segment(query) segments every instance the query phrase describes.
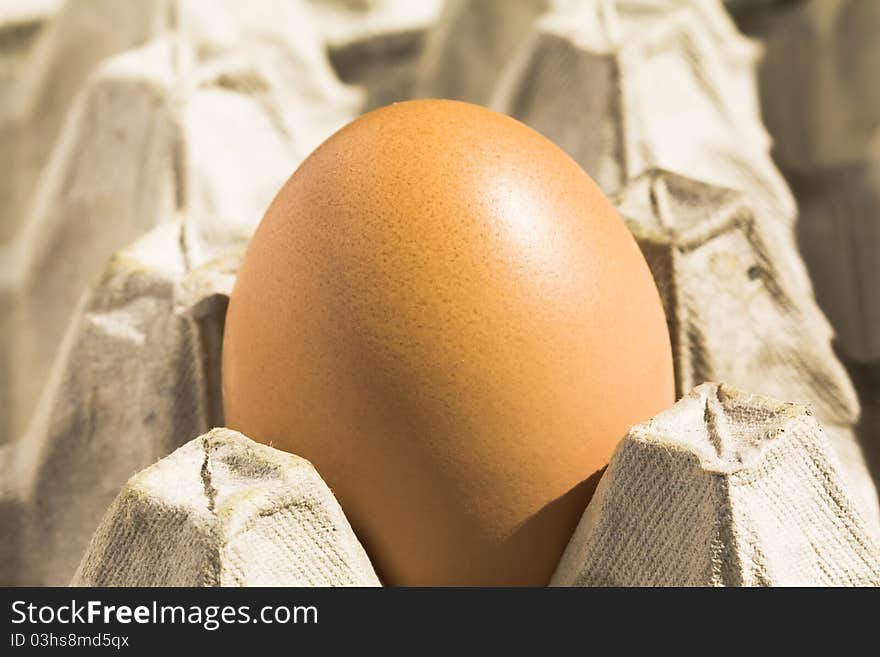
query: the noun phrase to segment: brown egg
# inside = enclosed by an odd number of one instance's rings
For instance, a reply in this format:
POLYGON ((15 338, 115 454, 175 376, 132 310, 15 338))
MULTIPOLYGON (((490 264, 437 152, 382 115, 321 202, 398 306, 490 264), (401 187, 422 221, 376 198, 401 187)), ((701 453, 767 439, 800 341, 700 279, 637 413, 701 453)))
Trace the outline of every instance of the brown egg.
POLYGON ((631 424, 642 421, 675 402, 670 343, 660 299, 645 261, 620 217, 588 176, 554 144, 521 123, 478 106, 453 101, 427 100, 395 104, 362 116, 332 136, 306 159, 277 195, 250 244, 230 302, 224 343, 223 388, 227 425, 253 438, 309 459, 334 492, 386 585, 543 585, 547 583, 614 449, 631 424))

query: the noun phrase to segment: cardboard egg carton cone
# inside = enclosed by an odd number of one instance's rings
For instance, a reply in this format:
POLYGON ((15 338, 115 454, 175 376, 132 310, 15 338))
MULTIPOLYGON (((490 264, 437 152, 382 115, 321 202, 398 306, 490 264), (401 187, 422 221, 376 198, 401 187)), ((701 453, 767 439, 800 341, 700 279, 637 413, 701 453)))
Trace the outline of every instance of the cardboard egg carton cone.
POLYGON ((774 233, 768 229, 769 218, 753 208, 744 194, 655 169, 634 181, 614 201, 638 242, 658 286, 669 326, 679 395, 705 381, 725 381, 741 389, 812 406, 825 427, 869 520, 880 527, 880 508, 877 491, 854 431, 860 412, 858 398, 845 369, 833 352, 831 329, 811 294, 792 284, 776 258, 774 233))
POLYGON ((110 260, 96 285, 83 300, 64 342, 32 424, 22 439, 3 447, 15 480, 4 484, 7 498, 0 503, 10 521, 4 523, 3 547, 13 552, 17 559, 0 561, 0 580, 3 584, 65 585, 70 579, 104 512, 128 477, 173 451, 189 438, 223 424, 220 384, 220 350, 227 301, 246 241, 198 267, 188 264, 193 258, 187 247, 196 231, 186 222, 166 222, 110 260))
POLYGON ((679 395, 704 381, 723 379, 738 387, 779 398, 814 404, 821 419, 834 424, 853 424, 858 420, 858 399, 846 373, 831 349, 832 330, 812 297, 794 290, 778 269, 768 226, 775 218, 759 213, 745 194, 657 168, 638 177, 614 198, 615 205, 642 249, 662 297, 671 332, 679 395))
POLYGON ((880 541, 854 502, 816 418, 806 407, 740 392, 726 385, 703 384, 648 422, 634 426, 619 445, 550 583, 560 586, 880 586, 880 541))
POLYGON ((168 456, 130 479, 106 512, 71 583, 78 586, 380 586, 379 579, 332 492, 307 460, 254 442, 229 429, 215 429, 181 447, 168 456))
POLYGON ((239 41, 222 30, 193 41, 172 34, 103 61, 72 105, 24 225, 13 243, 0 256, 0 315, 4 316, 0 342, 0 360, 5 360, 10 374, 0 385, 0 417, 7 418, 7 426, 0 426, 0 441, 20 435, 26 426, 76 302, 111 254, 163 221, 185 214, 192 230, 186 252, 193 267, 253 230, 278 188, 300 162, 325 137, 352 118, 361 100, 360 94, 337 83, 318 43, 280 48, 268 43, 239 41))
MULTIPOLYGON (((556 586, 622 585, 659 586, 880 585, 880 545, 850 497, 816 419, 802 406, 744 393, 724 385, 704 384, 650 421, 633 427, 618 447, 551 581, 556 586)), ((74 577, 72 585, 122 586, 381 585, 373 567, 329 488, 306 460, 257 444, 227 429, 216 429, 192 441, 129 480, 105 514, 74 577)))

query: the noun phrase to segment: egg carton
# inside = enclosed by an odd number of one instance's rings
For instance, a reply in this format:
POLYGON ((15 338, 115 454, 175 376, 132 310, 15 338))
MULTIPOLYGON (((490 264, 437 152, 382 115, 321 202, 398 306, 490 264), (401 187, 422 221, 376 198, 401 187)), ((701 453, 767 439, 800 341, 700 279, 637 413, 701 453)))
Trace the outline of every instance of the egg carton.
POLYGON ((863 516, 840 476, 838 463, 815 416, 804 406, 746 393, 726 385, 701 384, 672 407, 647 422, 633 427, 618 447, 561 560, 551 583, 558 585, 583 586, 718 586, 843 585, 876 586, 880 575, 880 547, 876 531, 863 516))
MULTIPOLYGON (((214 259, 193 269, 189 223, 167 222, 112 259, 98 283, 77 314, 31 431, 20 441, 7 447, 5 468, 16 476, 1 504, 13 529, 5 543, 17 558, 1 562, 10 568, 0 575, 4 582, 63 585, 70 579, 104 511, 130 475, 172 451, 190 437, 224 424, 220 383, 221 339, 227 301, 246 245, 245 238, 214 259)), ((868 523, 878 528, 876 493, 849 424, 855 409, 850 386, 824 344, 809 330, 809 304, 795 298, 786 302, 753 217, 736 193, 657 172, 634 187, 619 207, 638 236, 653 269, 678 343, 692 334, 703 336, 688 346, 686 356, 675 348, 677 383, 682 393, 705 376, 733 376, 764 390, 786 393, 815 406, 821 412, 850 495, 868 523), (690 276, 691 260, 725 253, 718 276, 690 276), (762 302, 773 321, 765 331, 737 303, 740 296, 762 302), (668 233, 648 230, 652 197, 665 209, 659 220, 670 226, 668 233), (720 312, 722 299, 730 299, 728 312, 710 319, 694 311, 707 306, 720 312), (773 346, 775 370, 761 356, 765 344, 773 346), (660 265, 671 257, 680 268, 664 274, 660 265), (764 269, 752 280, 748 272, 758 261, 764 269), (825 386, 838 394, 830 403, 823 397, 825 386), (679 232, 689 239, 674 241, 679 232), (685 316, 678 308, 692 308, 685 316), (695 204, 693 194, 704 196, 695 204)))
MULTIPOLYGON (((0 254, 4 282, 15 303, 30 304, 31 312, 17 311, 17 336, 32 343, 8 343, 0 358, 16 356, 21 377, 31 377, 44 392, 27 431, 17 442, 0 447, 0 515, 8 532, 0 544, 0 583, 63 584, 69 582, 100 518, 129 477, 177 448, 181 442, 223 424, 219 379, 219 352, 225 306, 245 240, 277 187, 324 134, 355 113, 362 94, 340 85, 329 70, 321 48, 311 40, 297 44, 310 54, 300 56, 270 45, 285 38, 257 11, 249 21, 203 19, 205 38, 167 34, 104 62, 75 103, 106 113, 124 101, 145 108, 131 126, 87 120, 91 110, 73 110, 49 166, 42 198, 27 220, 29 239, 12 255, 0 254), (145 225, 113 239, 126 243, 151 226, 159 227, 112 259, 83 300, 71 311, 88 277, 76 271, 97 272, 119 244, 101 237, 130 208, 149 207, 149 199, 128 197, 131 185, 111 185, 88 171, 114 171, 120 154, 113 132, 104 127, 121 127, 146 152, 157 152, 155 168, 121 167, 164 202, 167 211, 141 212, 145 225), (56 302, 75 317, 69 326, 62 312, 58 326, 44 326, 56 302), (34 292, 42 275, 55 282, 42 297, 34 292), (117 210, 107 211, 93 188, 108 194, 117 210), (243 23, 256 35, 251 42, 235 36, 243 23), (73 212, 77 196, 86 198, 89 211, 73 212), (150 125, 169 126, 154 130, 152 142, 140 137, 150 125), (65 224, 69 239, 57 240, 54 231, 65 224), (47 370, 60 340, 58 355, 47 377, 35 375, 47 370), (157 107, 150 111, 147 93, 155 94, 157 107), (42 343, 40 331, 57 332, 42 343), (82 158, 95 166, 77 166, 82 158), (188 75, 178 74, 181 60, 188 75), (89 228, 79 234, 77 221, 89 228)), ((836 418, 829 408, 837 406, 840 418, 852 411, 836 363, 823 346, 831 334, 811 312, 798 313, 809 324, 806 359, 834 384, 835 397, 816 406, 841 463, 840 473, 870 525, 877 501, 848 420, 836 418)), ((803 300, 810 287, 785 241, 769 238, 771 268, 790 297, 803 300)), ((627 3, 628 7, 644 7, 659 33, 667 11, 675 7, 685 35, 703 30, 699 6, 683 1, 674 3, 627 3)), ((721 364, 736 365, 734 345, 714 337, 700 345, 692 362, 708 362, 724 381, 721 364)), ((775 210, 760 213, 768 233, 789 225, 783 196, 759 192, 768 184, 747 187, 748 200, 776 198, 775 210)), ((732 54, 732 63, 716 79, 747 85, 751 70, 732 54)), ((823 397, 806 390, 822 381, 811 379, 805 384, 780 386, 780 398, 823 397)), ((757 356, 749 360, 750 376, 779 385, 757 356)), ((723 20, 698 43, 724 42, 723 20)), ((730 316, 731 327, 710 327, 727 335, 749 315, 730 316)), ((776 358, 798 362, 804 357, 793 349, 778 351, 776 358)), ((706 140, 706 159, 723 160, 713 140, 706 140)), ((749 143, 741 134, 761 135, 757 122, 730 141, 749 143)), ((176 8, 222 6, 182 1, 168 4, 176 8)), ((736 121, 719 113, 719 135, 736 121)), ((741 157, 763 162, 762 149, 754 148, 741 157)), ((695 282, 710 301, 715 297, 706 283, 695 282)), ((0 323, 8 321, 7 307, 0 300, 0 323)), ((726 48, 708 57, 727 62, 726 48)), ((629 183, 639 169, 631 169, 619 184, 629 183)), ((695 66, 678 55, 675 66, 695 66)), ((743 266, 750 256, 747 248, 739 253, 743 266)), ((0 325, 0 341, 12 333, 0 325)), ((779 324, 789 330, 796 322, 788 319, 779 324)), ((680 83, 673 93, 683 93, 688 87, 680 83)), ((730 53, 740 52, 733 36, 730 53)), ((124 154, 137 163, 136 150, 124 154)), ((382 27, 368 39, 382 38, 382 27)), ((760 162, 753 177, 762 179, 760 162)), ((619 148, 608 157, 623 157, 619 148)))
MULTIPOLYGON (((703 384, 651 420, 633 427, 619 445, 550 582, 554 586, 661 586, 880 585, 880 545, 847 493, 818 422, 805 407, 740 392, 725 385, 703 384)), ((381 582, 330 489, 306 460, 253 442, 229 429, 213 429, 130 479, 104 516, 71 582, 77 586, 243 586, 262 585, 319 586, 378 586, 381 582)))
MULTIPOLYGON (((9 375, 0 381, 0 442, 21 435, 27 425, 77 301, 111 255, 159 223, 184 213, 192 229, 187 254, 193 267, 229 243, 251 233, 274 194, 298 163, 329 134, 355 116, 362 99, 360 93, 335 80, 318 42, 278 47, 271 40, 251 42, 248 37, 216 27, 221 4, 212 4, 208 16, 188 15, 184 30, 153 39, 144 46, 101 60, 66 114, 25 223, 0 257, 0 361, 9 375)), ((86 20, 93 3, 71 3, 56 22, 64 34, 86 20)), ((37 116, 19 131, 21 139, 32 143, 31 131, 52 131, 37 116)), ((40 80, 51 87, 56 77, 76 77, 76 72, 56 61, 59 70, 52 69, 40 80)), ((149 21, 138 13, 115 16, 124 4, 113 2, 109 16, 127 22, 149 21)), ((155 19, 162 4, 154 1, 136 5, 155 19)), ((110 19, 99 11, 96 26, 110 19)), ((205 6, 183 2, 177 8, 205 6)), ((46 42, 64 50, 55 39, 46 42)))
POLYGON ((70 584, 79 586, 380 586, 379 578, 332 492, 307 460, 251 441, 237 432, 226 429, 214 429, 184 445, 129 480, 105 514, 70 584))

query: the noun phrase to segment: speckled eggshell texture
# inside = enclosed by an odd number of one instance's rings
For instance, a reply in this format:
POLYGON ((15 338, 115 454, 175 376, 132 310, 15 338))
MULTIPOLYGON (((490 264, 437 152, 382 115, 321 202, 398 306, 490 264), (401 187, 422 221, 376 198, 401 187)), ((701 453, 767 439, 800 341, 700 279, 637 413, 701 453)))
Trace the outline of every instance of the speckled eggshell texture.
POLYGON ((646 419, 675 402, 671 350, 661 302, 646 263, 620 217, 585 172, 555 145, 519 122, 477 106, 452 101, 428 100, 395 104, 364 115, 332 136, 306 159, 277 195, 251 242, 231 298, 224 341, 223 388, 227 426, 310 460, 336 495, 384 582, 391 585, 546 585, 614 449, 630 425, 646 419))

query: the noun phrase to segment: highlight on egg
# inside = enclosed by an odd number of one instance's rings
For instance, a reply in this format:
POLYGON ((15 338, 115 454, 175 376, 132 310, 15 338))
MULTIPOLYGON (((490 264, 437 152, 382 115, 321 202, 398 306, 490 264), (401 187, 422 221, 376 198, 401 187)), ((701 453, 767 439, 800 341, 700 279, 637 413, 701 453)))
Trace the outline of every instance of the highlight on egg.
POLYGON ((589 176, 559 148, 524 124, 481 107, 445 99, 402 102, 365 114, 331 136, 302 163, 275 197, 250 244, 230 300, 223 345, 223 396, 227 425, 256 440, 307 458, 331 487, 385 585, 546 585, 616 446, 631 425, 645 420, 675 402, 671 348, 661 302, 647 265, 623 221, 589 176))

